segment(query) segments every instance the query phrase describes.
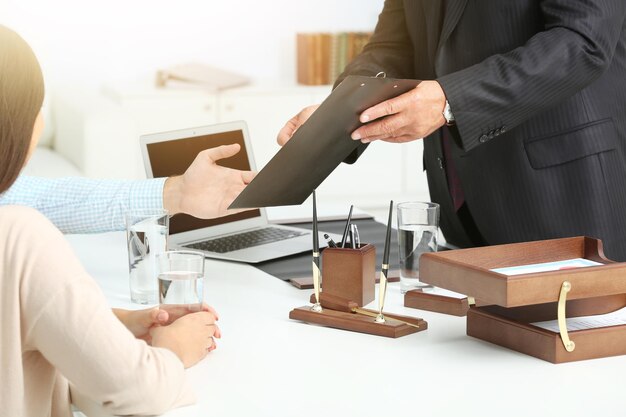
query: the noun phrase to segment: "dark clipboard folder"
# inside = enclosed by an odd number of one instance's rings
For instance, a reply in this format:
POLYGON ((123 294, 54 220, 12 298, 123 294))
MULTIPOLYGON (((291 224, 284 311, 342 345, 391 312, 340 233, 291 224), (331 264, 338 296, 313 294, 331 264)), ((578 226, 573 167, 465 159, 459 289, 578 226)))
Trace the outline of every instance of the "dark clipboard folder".
POLYGON ((348 76, 335 89, 278 153, 272 158, 228 208, 252 208, 291 205, 299 205, 330 175, 333 170, 361 145, 360 141, 355 141, 350 138, 351 133, 360 126, 359 115, 369 107, 409 91, 419 84, 418 80, 384 78, 361 76, 348 76))

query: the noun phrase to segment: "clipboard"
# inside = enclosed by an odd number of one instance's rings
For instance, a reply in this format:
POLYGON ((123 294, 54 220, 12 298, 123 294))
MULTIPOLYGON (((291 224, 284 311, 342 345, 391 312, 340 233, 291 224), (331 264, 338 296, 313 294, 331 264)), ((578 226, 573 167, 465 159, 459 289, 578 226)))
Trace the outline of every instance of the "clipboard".
POLYGON ((302 126, 295 132, 293 136, 245 188, 228 208, 253 208, 302 204, 311 193, 331 174, 334 169, 362 144, 350 138, 351 133, 363 124, 359 120, 359 115, 368 108, 381 102, 408 92, 419 84, 419 80, 385 78, 362 76, 348 76, 341 82, 302 126))

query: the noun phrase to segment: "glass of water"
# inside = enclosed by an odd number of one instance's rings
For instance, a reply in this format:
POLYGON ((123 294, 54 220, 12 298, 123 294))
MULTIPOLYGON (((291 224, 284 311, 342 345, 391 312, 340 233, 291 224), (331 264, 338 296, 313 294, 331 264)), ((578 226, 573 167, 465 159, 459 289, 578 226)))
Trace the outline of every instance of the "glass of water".
POLYGON ((158 300, 157 293, 157 281, 156 256, 166 251, 169 222, 169 216, 165 210, 134 210, 126 214, 126 228, 129 265, 131 302, 142 304, 156 304, 158 300))
POLYGON ((400 273, 401 289, 402 293, 413 289, 433 287, 428 284, 419 281, 419 258, 424 253, 437 251, 437 240, 439 220, 439 205, 431 202, 405 202, 398 204, 397 208, 400 273))
POLYGON ((166 310, 174 317, 180 316, 190 312, 201 311, 203 302, 204 274, 204 256, 201 252, 187 251, 167 251, 157 256, 158 283, 158 291, 160 308, 166 310))

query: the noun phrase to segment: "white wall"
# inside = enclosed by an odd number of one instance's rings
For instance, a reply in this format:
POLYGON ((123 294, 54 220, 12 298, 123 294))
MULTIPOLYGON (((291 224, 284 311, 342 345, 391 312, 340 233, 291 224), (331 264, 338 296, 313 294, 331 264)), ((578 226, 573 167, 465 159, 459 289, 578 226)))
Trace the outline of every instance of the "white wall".
MULTIPOLYGON (((254 79, 284 80, 290 84, 295 82, 295 33, 300 32, 327 31, 372 31, 385 0, 174 0, 0 0, 0 23, 15 29, 31 44, 42 65, 57 122, 57 149, 71 159, 84 159, 85 116, 101 102, 100 90, 103 85, 141 77, 153 77, 157 69, 189 61, 199 61, 247 75, 254 79), (69 145, 60 147, 59 136, 69 145)), ((405 178, 399 178, 397 173, 387 173, 388 180, 401 183, 415 195, 426 193, 425 179, 419 168, 420 152, 417 145, 402 153, 403 164, 416 165, 405 178)), ((380 160, 370 163, 371 175, 382 175, 380 160)), ((285 112, 290 116, 301 108, 297 107, 285 112)), ((379 144, 375 146, 393 146, 394 152, 399 145, 379 144)), ((378 194, 364 197, 381 200, 378 194)))
POLYGON ((20 33, 33 47, 43 66, 49 86, 56 90, 62 86, 65 93, 90 90, 95 91, 106 81, 153 73, 157 68, 188 61, 202 61, 256 78, 295 80, 295 33, 301 31, 373 30, 384 0, 277 0, 269 1, 247 0, 179 0, 175 1, 153 0, 0 0, 0 23, 11 27, 20 33))

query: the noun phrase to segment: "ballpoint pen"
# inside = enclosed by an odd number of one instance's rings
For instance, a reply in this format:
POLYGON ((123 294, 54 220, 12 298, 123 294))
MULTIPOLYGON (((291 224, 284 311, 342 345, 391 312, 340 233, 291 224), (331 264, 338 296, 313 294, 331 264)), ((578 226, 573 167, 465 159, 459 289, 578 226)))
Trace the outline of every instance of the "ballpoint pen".
POLYGON ((359 249, 360 247, 360 237, 357 225, 352 223, 351 227, 351 231, 352 235, 351 236, 353 247, 355 249, 359 249))
POLYGON ((328 234, 324 234, 324 237, 327 241, 328 247, 333 248, 337 248, 337 244, 336 243, 328 234))
POLYGON ((316 199, 315 191, 313 191, 313 217, 312 221, 313 231, 312 230, 313 238, 313 257, 312 261, 314 289, 315 293, 315 302, 311 309, 312 311, 321 312, 322 310, 319 297, 320 291, 320 285, 321 273, 319 265, 320 265, 319 241, 317 220, 316 199))
POLYGON ((353 231, 354 230, 352 226, 354 225, 350 224, 349 234, 350 244, 349 248, 355 249, 355 245, 353 231))
POLYGON ((342 249, 346 247, 346 242, 348 237, 348 233, 350 228, 352 211, 353 211, 353 205, 351 205, 346 223, 343 234, 341 245, 342 249))
MULTIPOLYGON (((353 313, 373 317, 377 317, 377 313, 373 311, 359 307, 357 303, 348 299, 338 296, 323 292, 320 295, 320 301, 323 308, 327 308, 332 310, 353 313)), ((420 319, 415 319, 415 321, 407 321, 408 318, 393 314, 387 314, 386 318, 394 319, 406 325, 417 328, 421 328, 419 324, 418 325, 420 319)))
POLYGON ((379 290, 379 311, 376 317, 375 321, 379 323, 383 323, 386 321, 383 312, 384 303, 386 294, 387 280, 387 275, 389 267, 389 257, 390 243, 391 229, 393 205, 393 201, 394 200, 390 201, 389 212, 386 235, 383 257, 381 270, 379 290))

